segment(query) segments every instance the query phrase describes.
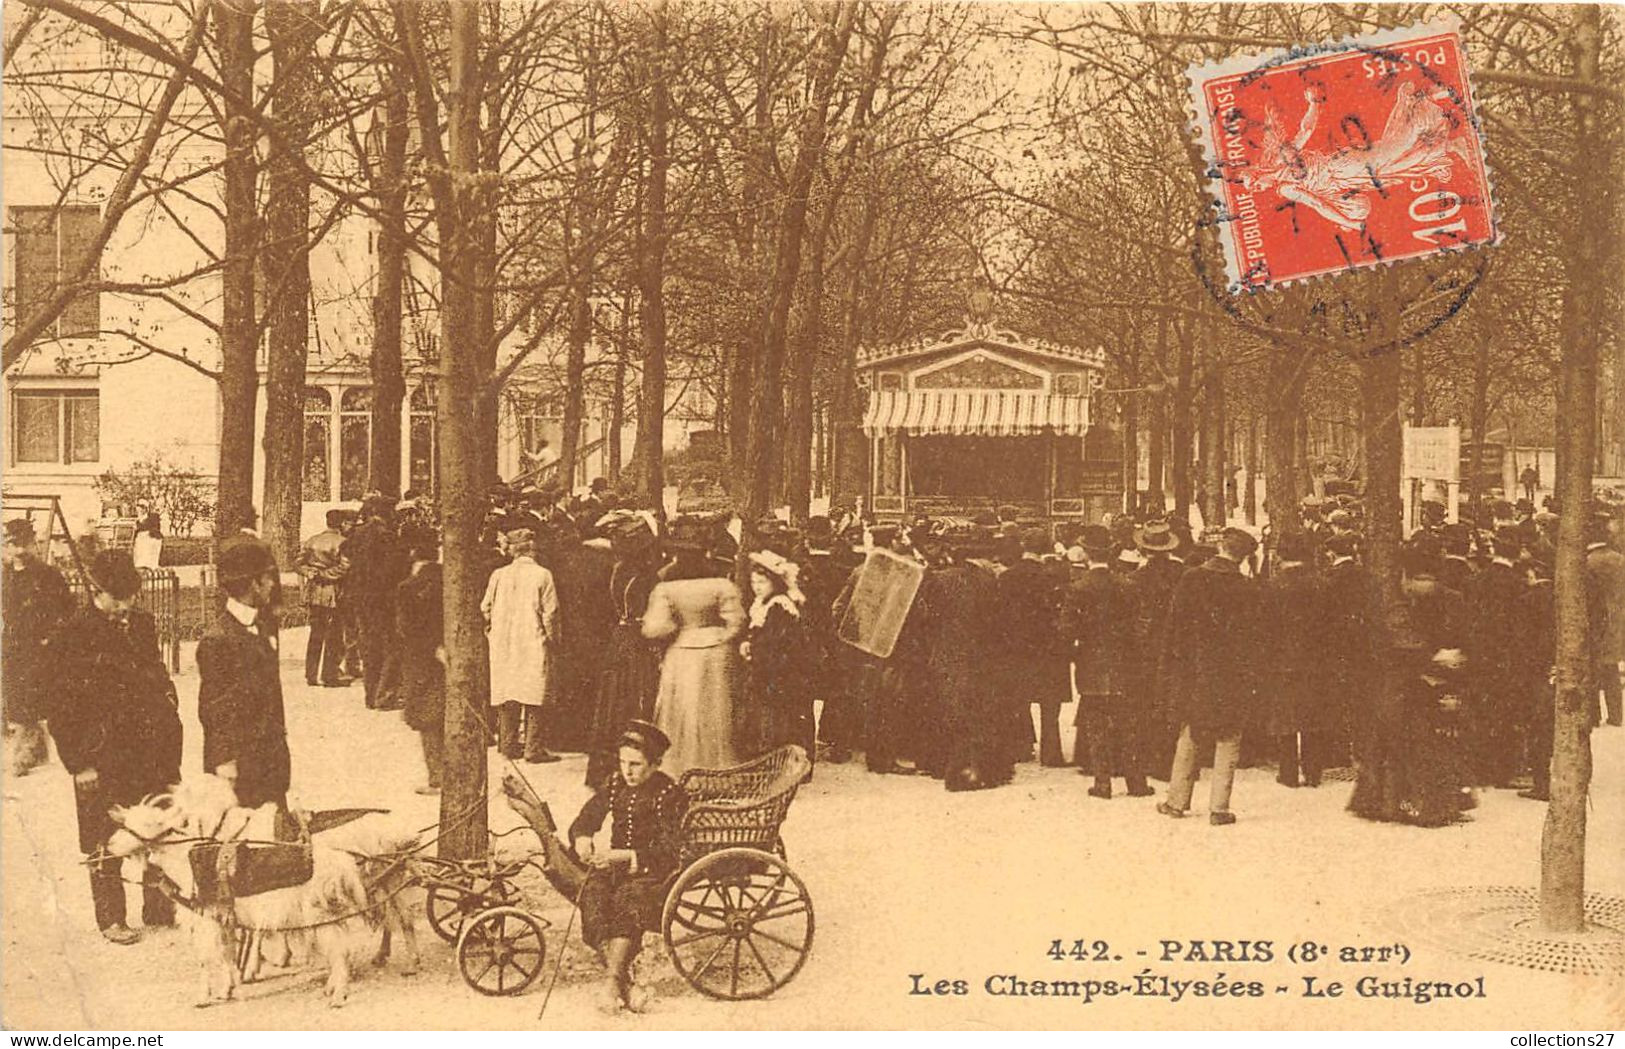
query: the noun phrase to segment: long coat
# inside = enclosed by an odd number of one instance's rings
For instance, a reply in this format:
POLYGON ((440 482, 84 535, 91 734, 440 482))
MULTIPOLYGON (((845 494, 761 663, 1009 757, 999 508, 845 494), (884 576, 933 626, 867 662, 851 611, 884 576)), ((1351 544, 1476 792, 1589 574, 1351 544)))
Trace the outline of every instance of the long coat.
POLYGON ((1321 645, 1336 716, 1340 724, 1350 730, 1364 720, 1371 698, 1380 687, 1376 655, 1378 641, 1372 607, 1372 586, 1369 572, 1355 561, 1347 560, 1324 569, 1323 580, 1329 616, 1329 630, 1321 645))
POLYGON ((1127 578, 1127 588, 1134 612, 1132 632, 1132 657, 1128 668, 1127 685, 1134 705, 1144 710, 1156 725, 1171 726, 1174 719, 1172 708, 1160 688, 1159 675, 1168 613, 1178 581, 1188 570, 1184 563, 1167 556, 1156 555, 1127 578))
POLYGON ((252 807, 284 800, 290 783, 291 769, 277 651, 271 640, 275 633, 268 627, 264 636, 245 626, 227 612, 222 612, 213 631, 200 640, 196 655, 200 676, 198 707, 204 735, 203 766, 207 773, 230 761, 237 762, 237 796, 242 805, 252 807))
POLYGON ((1593 658, 1599 662, 1614 663, 1625 659, 1625 555, 1608 546, 1593 544, 1587 553, 1586 564, 1593 658))
POLYGON ((919 620, 927 647, 926 677, 938 706, 940 738, 935 747, 927 746, 920 757, 922 767, 940 762, 947 774, 973 765, 990 784, 1009 779, 1015 758, 1008 707, 1017 701, 1025 712, 1028 701, 999 695, 991 658, 995 638, 988 628, 999 610, 997 582, 988 569, 962 562, 927 571, 910 618, 919 620))
POLYGON ((5 719, 21 725, 38 722, 47 716, 54 669, 53 642, 60 624, 74 610, 74 600, 61 573, 46 563, 30 557, 21 566, 5 565, 0 593, 0 664, 3 668, 5 719))
POLYGON ((1174 593, 1166 629, 1162 666, 1163 684, 1178 718, 1200 737, 1220 738, 1238 735, 1252 716, 1256 693, 1255 665, 1258 658, 1259 595, 1255 583, 1239 574, 1239 565, 1217 556, 1183 575, 1174 593))
POLYGON ((429 563, 398 586, 395 601, 397 627, 402 643, 402 667, 403 715, 408 726, 418 731, 431 731, 443 725, 445 713, 445 667, 435 656, 436 649, 443 645, 443 577, 440 563, 429 563))
POLYGON ((552 662, 552 647, 560 633, 560 611, 552 574, 526 554, 492 573, 480 608, 486 619, 490 651, 491 704, 496 706, 510 701, 538 707, 546 701, 552 662))
POLYGON ((1130 694, 1129 682, 1134 665, 1133 634, 1135 618, 1133 593, 1125 579, 1112 569, 1101 567, 1077 573, 1065 595, 1060 627, 1065 637, 1076 643, 1075 657, 1077 688, 1083 703, 1087 705, 1097 697, 1121 698, 1130 694))
POLYGON ((182 729, 174 687, 161 655, 152 616, 140 610, 131 610, 125 627, 93 608, 80 608, 64 622, 53 650, 53 703, 49 714, 50 730, 65 768, 74 775, 86 769, 96 769, 101 792, 109 803, 129 804, 176 783, 180 776, 182 729))
POLYGON ((604 670, 608 641, 618 619, 610 585, 615 559, 610 551, 579 543, 568 543, 555 556, 552 569, 560 608, 560 638, 554 649, 558 705, 551 722, 555 746, 568 751, 589 749, 594 711, 600 678, 604 670))
POLYGON ((992 592, 998 613, 987 626, 999 639, 991 648, 990 657, 995 660, 993 686, 1010 699, 1023 702, 1060 704, 1070 701, 1071 689, 1068 646, 1063 639, 1059 623, 1064 580, 1041 562, 1024 558, 1015 562, 998 575, 992 592))
POLYGON ((1278 567, 1263 586, 1263 637, 1267 644, 1259 654, 1263 662, 1260 685, 1267 708, 1267 730, 1273 735, 1327 732, 1337 728, 1336 712, 1327 695, 1327 670, 1321 646, 1333 628, 1322 577, 1310 564, 1295 564, 1278 567))
POLYGON ((302 545, 298 568, 304 579, 304 597, 308 608, 337 608, 339 591, 349 566, 341 553, 346 539, 335 529, 329 528, 306 539, 302 545))

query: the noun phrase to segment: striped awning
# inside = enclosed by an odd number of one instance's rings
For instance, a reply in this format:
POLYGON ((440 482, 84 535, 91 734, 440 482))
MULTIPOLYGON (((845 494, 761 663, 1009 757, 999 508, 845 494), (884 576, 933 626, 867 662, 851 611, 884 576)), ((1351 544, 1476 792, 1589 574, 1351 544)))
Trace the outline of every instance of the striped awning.
POLYGON ((948 434, 990 436, 1017 436, 1045 433, 1083 437, 1089 428, 1088 397, 1028 391, 1000 390, 872 390, 862 426, 867 436, 902 433, 910 435, 948 434))

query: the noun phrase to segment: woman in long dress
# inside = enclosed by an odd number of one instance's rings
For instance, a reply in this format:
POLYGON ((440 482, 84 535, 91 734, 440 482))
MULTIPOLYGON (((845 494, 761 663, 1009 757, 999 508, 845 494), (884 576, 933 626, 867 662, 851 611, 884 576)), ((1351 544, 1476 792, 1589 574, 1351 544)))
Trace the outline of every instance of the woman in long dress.
POLYGON ((642 625, 643 637, 668 641, 654 709, 654 721, 672 742, 662 767, 676 780, 690 768, 721 768, 740 763, 732 738, 734 695, 738 677, 735 642, 747 619, 736 586, 729 578, 719 577, 709 559, 702 525, 681 519, 673 522, 666 545, 675 558, 652 591, 642 625))
POLYGON ((657 536, 643 516, 628 512, 606 525, 616 558, 607 588, 617 621, 608 636, 591 723, 591 736, 586 785, 596 790, 615 771, 617 743, 628 720, 651 718, 659 680, 659 655, 642 634, 642 622, 659 566, 657 536))

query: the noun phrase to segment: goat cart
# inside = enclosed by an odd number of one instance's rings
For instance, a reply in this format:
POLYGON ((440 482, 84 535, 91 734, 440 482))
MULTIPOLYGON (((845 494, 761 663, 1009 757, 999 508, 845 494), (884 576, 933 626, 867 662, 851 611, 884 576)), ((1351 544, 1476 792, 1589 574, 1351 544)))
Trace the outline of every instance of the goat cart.
MULTIPOLYGON (((693 769, 679 779, 690 800, 681 824, 681 863, 666 889, 660 931, 675 970, 696 990, 716 1000, 763 999, 788 983, 799 972, 811 948, 815 928, 812 900, 804 883, 787 862, 780 829, 794 795, 812 768, 804 749, 789 744, 746 764, 724 769, 693 769)), ((503 781, 511 805, 535 826, 543 841, 540 853, 502 864, 423 860, 416 877, 428 888, 426 907, 430 926, 445 940, 455 943, 459 973, 472 989, 486 995, 519 995, 541 976, 546 954, 545 930, 550 923, 524 906, 514 881, 525 867, 536 867, 565 898, 575 901, 590 871, 560 842, 550 812, 526 783, 511 774, 503 781)))

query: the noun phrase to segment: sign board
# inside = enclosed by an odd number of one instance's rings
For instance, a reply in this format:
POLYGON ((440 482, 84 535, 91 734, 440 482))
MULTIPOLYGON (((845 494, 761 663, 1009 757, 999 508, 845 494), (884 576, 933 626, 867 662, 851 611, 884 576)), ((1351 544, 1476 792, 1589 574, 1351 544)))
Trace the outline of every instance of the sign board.
POLYGON ((891 656, 919 589, 925 570, 919 563, 883 549, 870 551, 855 580, 850 600, 837 629, 837 636, 844 642, 876 658, 885 659, 891 656))
POLYGON ((1461 461, 1460 429, 1454 426, 1434 427, 1408 427, 1404 427, 1403 476, 1408 479, 1442 481, 1459 484, 1461 461))

